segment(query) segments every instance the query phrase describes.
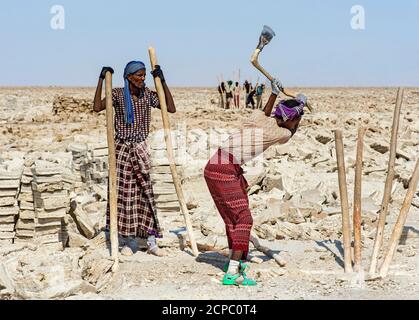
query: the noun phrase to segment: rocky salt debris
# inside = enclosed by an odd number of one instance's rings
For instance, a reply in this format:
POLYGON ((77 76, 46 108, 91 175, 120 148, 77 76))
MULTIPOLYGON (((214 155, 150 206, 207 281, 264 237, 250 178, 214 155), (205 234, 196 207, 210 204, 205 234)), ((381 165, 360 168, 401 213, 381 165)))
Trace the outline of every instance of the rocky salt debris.
POLYGON ((83 99, 67 96, 59 96, 54 99, 52 111, 54 115, 59 115, 68 116, 79 113, 93 113, 93 104, 91 99, 83 99))
POLYGON ((107 183, 108 173, 108 148, 106 142, 96 143, 78 143, 76 142, 69 145, 67 149, 72 153, 73 161, 73 169, 76 174, 82 178, 77 183, 76 187, 80 190, 82 187, 82 183, 86 184, 90 186, 94 184, 103 184, 107 183))
POLYGON ((19 190, 23 167, 18 161, 2 161, 3 163, 0 162, 0 244, 12 244, 16 234, 15 231, 15 227, 16 219, 19 213, 19 208, 17 198, 19 190))

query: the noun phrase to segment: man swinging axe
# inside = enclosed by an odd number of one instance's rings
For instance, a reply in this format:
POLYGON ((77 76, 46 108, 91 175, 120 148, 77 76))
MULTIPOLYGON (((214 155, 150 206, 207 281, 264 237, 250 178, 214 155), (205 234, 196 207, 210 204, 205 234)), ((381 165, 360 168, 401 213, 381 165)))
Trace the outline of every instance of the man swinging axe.
POLYGON ((249 244, 253 222, 247 194, 248 185, 243 173, 241 166, 258 156, 272 145, 287 143, 296 132, 303 113, 303 109, 306 104, 306 97, 300 93, 296 99, 282 100, 272 112, 276 98, 283 89, 279 81, 271 78, 272 93, 263 111, 256 109, 250 118, 222 144, 206 165, 204 171, 204 176, 209 190, 217 208, 226 226, 226 233, 230 250, 230 257, 224 268, 225 274, 222 281, 223 285, 234 285, 251 286, 256 285, 256 281, 247 277, 246 270, 249 266, 246 262, 249 249, 249 244))
MULTIPOLYGON (((114 123, 115 137, 117 202, 117 222, 118 232, 124 239, 125 244, 121 251, 122 255, 132 255, 137 245, 136 240, 142 239, 147 242, 147 253, 162 257, 163 253, 157 246, 156 239, 162 237, 160 225, 158 219, 150 175, 150 166, 151 162, 146 140, 149 134, 151 115, 151 108, 160 108, 158 94, 145 86, 146 70, 145 64, 140 61, 130 61, 124 69, 124 88, 112 88, 112 103, 115 113, 114 123)), ((94 100, 93 110, 98 113, 106 108, 105 99, 101 99, 102 87, 106 72, 115 73, 111 67, 103 67, 100 74, 94 100)), ((161 67, 157 66, 152 72, 153 77, 159 77, 163 85, 168 112, 175 113, 176 109, 172 95, 167 85, 161 67)), ((110 226, 109 211, 109 202, 108 200, 107 217, 107 230, 110 226)))

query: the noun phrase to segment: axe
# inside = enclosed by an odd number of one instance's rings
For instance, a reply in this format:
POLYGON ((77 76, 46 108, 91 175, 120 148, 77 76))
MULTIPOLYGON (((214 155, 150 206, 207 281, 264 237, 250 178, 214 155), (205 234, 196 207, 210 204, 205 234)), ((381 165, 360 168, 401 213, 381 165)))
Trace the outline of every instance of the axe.
MULTIPOLYGON (((272 39, 276 34, 275 33, 270 27, 265 25, 263 29, 259 38, 259 42, 257 47, 254 52, 251 58, 251 63, 264 75, 271 81, 274 79, 263 67, 259 64, 258 59, 260 53, 263 49, 272 39)), ((283 93, 288 96, 294 98, 297 96, 284 88, 282 89, 283 93)), ((307 103, 306 104, 306 105, 309 109, 312 113, 313 112, 311 104, 307 103)))

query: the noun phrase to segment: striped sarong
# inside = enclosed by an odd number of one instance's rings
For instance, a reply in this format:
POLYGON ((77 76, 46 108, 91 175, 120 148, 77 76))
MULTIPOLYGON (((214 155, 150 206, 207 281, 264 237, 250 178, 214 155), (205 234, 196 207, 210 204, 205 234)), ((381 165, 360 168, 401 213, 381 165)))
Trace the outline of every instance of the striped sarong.
MULTIPOLYGON (((124 142, 117 140, 115 142, 117 182, 117 201, 118 231, 121 236, 130 236, 142 238, 146 238, 150 235, 154 235, 157 237, 162 237, 160 227, 157 216, 156 208, 150 175, 151 162, 149 153, 146 142, 124 142)), ((109 230, 110 223, 109 218, 109 199, 108 197, 107 216, 107 229, 109 230)))
POLYGON ((250 234, 253 223, 248 201, 247 190, 248 184, 243 175, 243 170, 231 154, 221 149, 217 151, 207 164, 204 170, 204 176, 209 190, 217 208, 226 226, 226 233, 228 240, 229 248, 235 251, 243 251, 242 260, 246 260, 248 254, 249 246, 250 234))

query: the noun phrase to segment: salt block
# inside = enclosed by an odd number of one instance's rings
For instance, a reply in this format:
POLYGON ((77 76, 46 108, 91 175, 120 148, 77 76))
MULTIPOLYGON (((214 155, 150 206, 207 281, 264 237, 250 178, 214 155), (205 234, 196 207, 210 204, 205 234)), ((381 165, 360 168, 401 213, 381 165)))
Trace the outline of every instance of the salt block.
POLYGON ((35 226, 36 228, 53 227, 61 226, 62 224, 62 218, 48 218, 50 219, 35 218, 34 223, 35 221, 35 226))
POLYGON ((11 206, 13 207, 0 207, 0 216, 4 216, 17 215, 19 212, 19 207, 15 206, 11 206))
POLYGON ((53 183, 38 183, 34 182, 33 181, 32 186, 33 191, 44 192, 50 192, 60 190, 70 190, 71 186, 63 182, 53 183))
POLYGON ((30 183, 33 181, 33 177, 31 176, 29 176, 23 175, 21 181, 21 183, 29 184, 30 183))
POLYGON ((68 145, 67 149, 72 152, 75 153, 82 153, 87 151, 87 146, 86 144, 78 143, 72 143, 68 145))
POLYGON ((40 244, 41 244, 60 243, 60 235, 57 233, 54 234, 49 234, 40 236, 36 235, 35 236, 33 240, 33 242, 39 245, 40 244))
MULTIPOLYGON (((169 166, 169 160, 166 158, 152 158, 152 166, 169 166)), ((184 161, 183 157, 175 157, 174 160, 175 165, 183 165, 185 161, 184 161)))
POLYGON ((19 219, 16 224, 16 229, 34 230, 35 228, 35 223, 33 219, 27 220, 19 219))
POLYGON ((0 224, 5 223, 14 223, 15 221, 15 217, 14 215, 11 215, 7 216, 0 216, 0 224))
POLYGON ((20 185, 20 179, 14 179, 10 180, 0 180, 0 189, 18 189, 20 185))
POLYGON ((14 222, 12 223, 8 223, 0 224, 0 232, 13 232, 15 228, 15 226, 14 222))
POLYGON ((22 171, 20 170, 9 171, 7 170, 0 170, 0 180, 16 180, 20 179, 21 175, 22 175, 22 171))
POLYGON ((23 171, 23 175, 30 177, 34 177, 33 176, 32 168, 30 167, 25 167, 23 171))
MULTIPOLYGON (((30 240, 25 238, 33 238, 35 235, 35 230, 20 229, 16 229, 16 238, 21 238, 23 240, 30 240)), ((15 242, 17 243, 16 240, 15 242)))
POLYGON ((15 232, 4 232, 0 231, 0 239, 13 239, 15 236, 15 232))
POLYGON ((36 208, 35 210, 35 214, 36 218, 44 219, 47 218, 61 218, 65 217, 66 213, 66 208, 63 208, 55 210, 48 210, 36 208))
MULTIPOLYGON (((32 243, 33 239, 33 234, 32 236, 18 235, 18 233, 16 233, 14 240, 14 244, 25 244, 32 243)), ((25 230, 20 230, 23 232, 29 232, 31 231, 25 230)))
POLYGON ((87 148, 90 150, 99 149, 103 149, 108 148, 108 145, 106 139, 105 140, 105 141, 96 142, 92 143, 87 143, 87 148))
POLYGON ((150 176, 151 180, 157 182, 173 182, 173 178, 171 174, 159 174, 151 173, 150 176))
POLYGON ((34 209, 30 210, 21 210, 19 214, 19 218, 22 219, 28 220, 32 219, 32 221, 35 217, 35 213, 34 209))
POLYGON ((60 197, 51 197, 43 199, 35 198, 35 207, 38 208, 43 208, 47 210, 51 210, 68 207, 70 203, 70 201, 69 197, 65 196, 64 197, 58 196, 60 197))
POLYGON ((73 213, 76 223, 81 230, 83 235, 87 238, 90 239, 94 237, 95 233, 94 225, 91 221, 89 217, 81 208, 77 207, 73 212, 73 213))
POLYGON ((108 154, 108 149, 106 148, 102 148, 104 149, 95 149, 91 151, 91 154, 93 158, 107 156, 108 154))
POLYGON ((10 197, 8 196, 16 197, 18 190, 19 189, 0 189, 0 197, 10 197))
POLYGON ((178 201, 178 197, 176 193, 172 193, 174 194, 155 194, 155 199, 156 203, 159 202, 169 202, 178 201))
POLYGON ((34 198, 32 193, 20 193, 18 197, 18 200, 21 201, 33 203, 34 202, 34 198))
POLYGON ((61 226, 52 226, 48 227, 36 227, 35 230, 35 237, 41 237, 47 235, 53 235, 58 234, 61 230, 61 226))
MULTIPOLYGON (((171 174, 171 170, 169 165, 155 166, 154 167, 152 162, 152 167, 150 172, 153 174, 171 174)), ((181 166, 177 166, 176 168, 178 172, 180 171, 182 167, 181 166)))
POLYGON ((20 193, 27 193, 32 194, 32 185, 30 184, 21 184, 20 189, 20 193))
POLYGON ((6 245, 13 244, 13 239, 0 239, 0 246, 6 245))
POLYGON ((52 197, 59 197, 68 196, 68 191, 66 190, 54 190, 56 191, 46 192, 42 192, 34 191, 33 194, 34 198, 45 199, 52 197))
POLYGON ((172 202, 162 202, 156 203, 156 207, 158 208, 173 209, 179 209, 179 203, 178 201, 174 201, 172 202))
POLYGON ((34 203, 32 202, 20 201, 19 206, 21 210, 33 210, 34 208, 34 203))
POLYGON ((65 182, 70 183, 70 184, 74 183, 78 181, 78 177, 75 175, 71 173, 64 172, 61 176, 62 176, 62 181, 65 182))
POLYGON ((16 198, 12 197, 0 197, 0 207, 7 206, 13 206, 17 205, 17 203, 16 198))
POLYGON ((61 174, 63 171, 63 166, 53 163, 48 162, 50 161, 44 161, 41 163, 42 160, 38 160, 35 162, 35 166, 32 170, 33 174, 38 177, 41 176, 52 176, 61 174))
POLYGON ((47 183, 49 184, 58 183, 62 182, 62 178, 61 174, 54 174, 56 175, 38 176, 34 176, 34 182, 38 184, 42 184, 47 183))

